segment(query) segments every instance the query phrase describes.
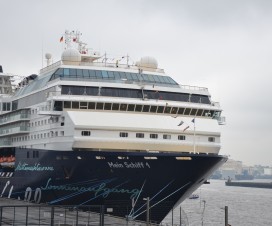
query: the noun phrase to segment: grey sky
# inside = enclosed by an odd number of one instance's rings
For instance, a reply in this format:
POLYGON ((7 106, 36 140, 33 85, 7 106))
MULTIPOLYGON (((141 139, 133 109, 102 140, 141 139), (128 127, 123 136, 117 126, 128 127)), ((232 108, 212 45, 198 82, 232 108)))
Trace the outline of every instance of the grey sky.
POLYGON ((270 114, 272 110, 272 91, 270 87, 272 83, 272 1, 228 0, 180 0, 174 1, 136 0, 132 1, 118 0, 81 1, 61 0, 57 1, 49 0, 45 1, 29 0, 0 0, 0 26, 1 30, 0 43, 0 63, 6 72, 16 73, 22 75, 27 75, 38 72, 42 64, 42 51, 52 53, 55 61, 59 60, 62 49, 59 39, 65 30, 80 30, 83 34, 83 39, 88 42, 89 46, 102 52, 124 55, 128 53, 136 62, 141 56, 150 55, 156 57, 160 66, 179 83, 208 87, 212 95, 212 99, 220 102, 227 120, 227 125, 222 127, 222 154, 229 154, 231 158, 251 164, 263 164, 272 166, 272 150, 270 142, 272 138, 272 124, 270 114))

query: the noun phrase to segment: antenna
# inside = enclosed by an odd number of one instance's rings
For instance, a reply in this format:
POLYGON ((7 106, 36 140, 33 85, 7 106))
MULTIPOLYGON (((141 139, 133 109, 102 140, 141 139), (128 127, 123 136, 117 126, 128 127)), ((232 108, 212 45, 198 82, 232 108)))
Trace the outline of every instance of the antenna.
POLYGON ((47 65, 48 67, 51 63, 52 58, 52 54, 48 53, 47 54, 46 52, 45 57, 47 60, 47 65))
POLYGON ((44 62, 43 55, 43 39, 42 42, 42 69, 43 67, 43 60, 44 62))

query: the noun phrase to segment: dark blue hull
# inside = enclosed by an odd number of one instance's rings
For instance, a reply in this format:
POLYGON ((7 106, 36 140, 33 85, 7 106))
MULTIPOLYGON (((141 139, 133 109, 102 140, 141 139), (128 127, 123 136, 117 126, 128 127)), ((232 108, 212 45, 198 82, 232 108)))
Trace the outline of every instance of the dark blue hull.
POLYGON ((0 192, 3 197, 8 197, 41 203, 46 203, 54 205, 73 205, 77 206, 84 205, 105 205, 105 212, 114 215, 124 217, 128 216, 138 220, 144 220, 146 217, 146 202, 143 198, 150 197, 150 202, 151 214, 150 219, 154 222, 161 222, 168 213, 177 203, 182 201, 203 183, 208 179, 212 172, 226 161, 226 158, 218 155, 170 153, 117 152, 91 151, 84 150, 76 151, 61 151, 18 149, 16 151, 16 160, 14 173, 10 176, 7 172, 0 179, 0 192))

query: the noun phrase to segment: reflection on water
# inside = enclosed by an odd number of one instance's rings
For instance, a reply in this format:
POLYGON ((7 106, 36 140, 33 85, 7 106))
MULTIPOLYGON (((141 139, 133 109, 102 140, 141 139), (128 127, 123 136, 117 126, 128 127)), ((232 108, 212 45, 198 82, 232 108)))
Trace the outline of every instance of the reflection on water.
MULTIPOLYGON (((186 214, 190 226, 198 226, 202 225, 207 226, 211 226, 224 225, 225 221, 225 212, 224 207, 228 205, 229 219, 229 224, 233 226, 265 226, 272 225, 272 216, 271 212, 272 208, 272 189, 251 188, 239 187, 225 186, 225 181, 221 180, 211 180, 209 184, 202 185, 195 193, 199 195, 199 199, 187 199, 180 205, 186 214)), ((179 225, 180 220, 179 207, 174 212, 174 224, 179 225)), ((170 213, 164 221, 164 223, 172 224, 172 217, 170 213)), ((260 180, 255 180, 256 182, 260 182, 260 180)), ((271 180, 267 180, 266 182, 271 182, 271 180)))

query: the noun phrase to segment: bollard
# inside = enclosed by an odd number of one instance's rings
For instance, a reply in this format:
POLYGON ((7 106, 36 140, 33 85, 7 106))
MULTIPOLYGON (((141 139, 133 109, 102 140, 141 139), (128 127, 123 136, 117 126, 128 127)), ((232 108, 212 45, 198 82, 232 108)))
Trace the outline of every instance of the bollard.
POLYGON ((26 208, 26 224, 25 225, 27 226, 28 224, 28 205, 26 208))
POLYGON ((225 226, 228 226, 228 206, 225 206, 225 226))
POLYGON ((0 207, 0 226, 2 225, 2 207, 0 207))
POLYGON ((53 226, 54 224, 54 207, 51 207, 51 225, 53 226))

